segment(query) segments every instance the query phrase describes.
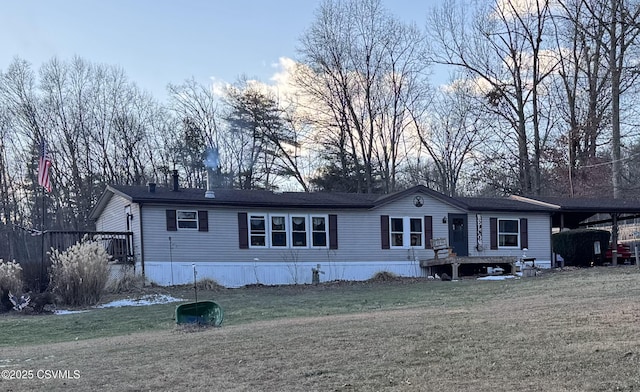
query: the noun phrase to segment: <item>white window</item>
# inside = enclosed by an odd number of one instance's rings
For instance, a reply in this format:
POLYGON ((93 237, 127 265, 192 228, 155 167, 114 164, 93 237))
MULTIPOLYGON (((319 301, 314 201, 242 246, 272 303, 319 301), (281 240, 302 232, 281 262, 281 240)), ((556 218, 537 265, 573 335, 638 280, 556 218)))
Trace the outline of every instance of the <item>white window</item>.
POLYGON ((327 216, 311 216, 311 224, 312 236, 311 234, 312 242, 312 247, 317 247, 326 248, 328 243, 328 239, 327 216))
POLYGON ((403 247, 404 243, 404 218, 390 218, 390 224, 391 246, 394 247, 403 247))
POLYGON ((291 229, 292 247, 307 247, 307 217, 303 216, 291 215, 291 229))
POLYGON ((421 247, 423 244, 423 220, 420 218, 410 218, 410 245, 413 247, 421 247))
POLYGON ((422 218, 401 217, 403 218, 390 218, 390 244, 392 248, 423 247, 423 222, 422 218))
POLYGON ((329 244, 329 238, 328 215, 284 214, 254 213, 248 214, 249 240, 249 247, 254 248, 258 247, 265 248, 328 248, 329 244))
POLYGON ((178 210, 176 213, 177 221, 177 225, 178 229, 191 229, 198 230, 198 216, 197 211, 178 210))
POLYGON ((287 247, 287 217, 284 215, 277 216, 275 215, 270 215, 271 225, 271 246, 276 247, 287 247))
POLYGON ((515 219, 498 219, 498 244, 499 248, 519 248, 519 220, 515 219))
POLYGON ((266 215, 250 215, 249 218, 250 242, 250 247, 266 247, 266 215))

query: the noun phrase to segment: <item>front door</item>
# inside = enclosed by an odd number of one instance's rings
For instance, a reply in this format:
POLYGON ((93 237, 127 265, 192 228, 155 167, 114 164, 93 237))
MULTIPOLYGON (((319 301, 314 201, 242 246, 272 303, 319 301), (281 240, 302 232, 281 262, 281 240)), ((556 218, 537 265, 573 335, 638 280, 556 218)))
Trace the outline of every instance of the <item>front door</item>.
POLYGON ((448 214, 449 230, 449 245, 457 256, 468 256, 468 239, 467 218, 467 214, 448 214))

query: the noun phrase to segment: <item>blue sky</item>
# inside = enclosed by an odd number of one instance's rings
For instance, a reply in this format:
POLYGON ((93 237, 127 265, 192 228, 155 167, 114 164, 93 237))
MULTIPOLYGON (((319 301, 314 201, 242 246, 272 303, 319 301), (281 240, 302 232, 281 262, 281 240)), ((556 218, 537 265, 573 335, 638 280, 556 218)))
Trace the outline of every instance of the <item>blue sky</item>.
MULTIPOLYGON (((192 77, 202 83, 210 83, 212 79, 233 83, 242 75, 265 82, 277 71, 275 65, 280 57, 295 58, 299 38, 312 22, 320 0, 189 0, 185 1, 161 0, 0 0, 0 70, 5 70, 16 55, 32 63, 35 69, 55 56, 63 60, 68 60, 77 55, 91 62, 121 66, 132 81, 162 100, 167 83, 178 83, 192 77)), ((412 0, 383 0, 386 7, 393 13, 407 22, 414 22, 423 28, 425 15, 433 2, 412 0)))

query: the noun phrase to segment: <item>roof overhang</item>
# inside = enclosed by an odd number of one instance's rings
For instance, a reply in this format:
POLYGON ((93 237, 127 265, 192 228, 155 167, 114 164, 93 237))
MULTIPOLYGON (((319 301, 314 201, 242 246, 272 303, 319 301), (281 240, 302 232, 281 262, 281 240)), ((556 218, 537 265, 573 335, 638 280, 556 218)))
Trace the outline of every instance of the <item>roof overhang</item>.
MULTIPOLYGON (((527 203, 544 206, 547 206, 552 209, 551 217, 553 227, 566 228, 576 228, 587 225, 583 222, 597 214, 608 214, 613 217, 615 215, 618 220, 632 219, 633 217, 640 216, 640 201, 632 200, 608 199, 570 198, 555 198, 511 196, 515 199, 527 203)), ((598 223, 604 223, 614 220, 612 219, 599 220, 598 223)))

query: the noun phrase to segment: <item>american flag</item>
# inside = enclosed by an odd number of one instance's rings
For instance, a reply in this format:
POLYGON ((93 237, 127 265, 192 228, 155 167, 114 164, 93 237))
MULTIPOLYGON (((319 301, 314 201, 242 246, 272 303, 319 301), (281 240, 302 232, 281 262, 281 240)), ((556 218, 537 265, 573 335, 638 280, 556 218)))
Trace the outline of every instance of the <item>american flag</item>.
POLYGON ((52 189, 50 179, 49 170, 52 164, 52 162, 47 150, 46 142, 42 140, 41 145, 40 156, 38 166, 38 183, 48 191, 46 192, 51 192, 52 189))

